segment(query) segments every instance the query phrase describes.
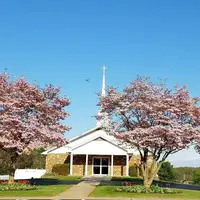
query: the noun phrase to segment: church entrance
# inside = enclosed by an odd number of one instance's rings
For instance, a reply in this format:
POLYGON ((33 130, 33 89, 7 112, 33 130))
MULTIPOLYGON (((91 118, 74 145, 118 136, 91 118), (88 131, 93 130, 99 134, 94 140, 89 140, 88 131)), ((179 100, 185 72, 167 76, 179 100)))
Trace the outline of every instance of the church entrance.
POLYGON ((93 175, 108 175, 109 173, 109 161, 110 161, 109 157, 94 157, 93 160, 93 175))

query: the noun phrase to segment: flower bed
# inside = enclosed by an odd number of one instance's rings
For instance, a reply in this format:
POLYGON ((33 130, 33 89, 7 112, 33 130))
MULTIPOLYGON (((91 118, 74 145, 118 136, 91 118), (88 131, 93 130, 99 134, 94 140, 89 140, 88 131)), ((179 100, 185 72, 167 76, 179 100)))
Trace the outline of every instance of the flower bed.
POLYGON ((10 182, 6 181, 1 181, 0 184, 0 191, 20 191, 35 190, 37 189, 37 187, 33 185, 30 185, 29 181, 23 180, 21 180, 17 182, 11 181, 13 182, 8 181, 10 182))
POLYGON ((169 188, 164 188, 157 186, 159 185, 155 186, 151 186, 150 188, 146 188, 142 185, 138 185, 134 184, 131 183, 126 181, 127 182, 122 182, 122 186, 116 189, 117 192, 122 192, 139 193, 151 193, 168 194, 175 194, 180 193, 182 192, 169 188))

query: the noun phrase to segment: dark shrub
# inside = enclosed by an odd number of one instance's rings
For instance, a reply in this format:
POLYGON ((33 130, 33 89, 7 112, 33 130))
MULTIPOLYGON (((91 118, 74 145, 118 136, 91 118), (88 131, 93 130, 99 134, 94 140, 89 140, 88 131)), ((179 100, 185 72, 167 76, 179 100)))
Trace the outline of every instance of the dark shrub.
POLYGON ((61 175, 69 175, 69 164, 55 164, 52 169, 52 173, 54 174, 61 175))
POLYGON ((130 166, 129 169, 129 175, 132 177, 138 177, 139 175, 139 168, 137 166, 133 165, 134 166, 130 166))
POLYGON ((161 167, 158 173, 159 179, 163 181, 171 181, 171 182, 175 181, 175 174, 174 170, 173 165, 170 164, 170 162, 164 162, 161 167))

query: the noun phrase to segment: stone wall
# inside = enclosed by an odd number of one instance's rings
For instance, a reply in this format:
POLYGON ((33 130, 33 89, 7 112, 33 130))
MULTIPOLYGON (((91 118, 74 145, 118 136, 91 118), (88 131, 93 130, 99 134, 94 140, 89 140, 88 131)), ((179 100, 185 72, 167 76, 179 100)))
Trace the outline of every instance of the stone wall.
POLYGON ((126 176, 126 156, 114 156, 113 161, 113 176, 126 176))
MULTIPOLYGON (((114 160, 113 165, 114 163, 113 169, 114 167, 113 175, 116 176, 126 176, 126 156, 114 156, 114 160)), ((139 169, 140 161, 140 157, 139 155, 133 156, 129 157, 129 168, 130 166, 134 166, 138 167, 138 171, 139 169)))
MULTIPOLYGON (((113 175, 116 176, 125 176, 126 174, 126 156, 114 156, 113 165, 113 175)), ((85 155, 74 155, 73 170, 73 175, 78 175, 82 176, 85 175, 85 155)), ((99 156, 95 156, 89 155, 88 158, 88 171, 87 175, 90 176, 92 175, 92 161, 93 157, 97 157, 99 156)), ((110 157, 111 160, 111 156, 107 156, 110 157)))
POLYGON ((92 174, 92 169, 93 171, 92 166, 92 160, 93 156, 91 155, 89 155, 88 158, 88 176, 91 176, 92 174))
MULTIPOLYGON (((58 164, 69 163, 70 161, 70 155, 66 154, 48 154, 46 157, 46 169, 47 173, 51 173, 53 165, 58 164)), ((126 176, 126 156, 114 156, 113 163, 113 176, 126 176)), ((73 175, 77 176, 81 176, 85 175, 85 164, 86 156, 84 155, 74 155, 73 158, 73 175)), ((129 158, 129 166, 138 165, 140 162, 140 157, 138 156, 133 156, 129 158)), ((88 157, 88 176, 92 175, 92 160, 94 156, 90 155, 88 157)), ((111 160, 111 156, 107 156, 110 157, 111 160)))
POLYGON ((78 176, 83 176, 85 172, 85 162, 86 156, 84 155, 74 155, 73 158, 73 175, 78 176))
POLYGON ((52 168, 55 164, 59 164, 68 163, 69 161, 69 156, 66 152, 65 154, 48 154, 46 157, 46 164, 45 169, 46 167, 46 173, 52 173, 52 168))

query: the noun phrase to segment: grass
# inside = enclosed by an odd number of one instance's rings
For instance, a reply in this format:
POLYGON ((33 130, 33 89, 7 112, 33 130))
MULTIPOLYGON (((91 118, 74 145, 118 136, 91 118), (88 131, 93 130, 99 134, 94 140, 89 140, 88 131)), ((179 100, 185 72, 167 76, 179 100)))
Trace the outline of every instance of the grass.
POLYGON ((90 197, 134 197, 139 198, 139 197, 143 198, 144 197, 161 198, 168 198, 193 199, 200 199, 200 191, 184 190, 179 190, 183 193, 175 194, 138 194, 134 193, 118 192, 114 191, 120 186, 97 186, 94 191, 90 194, 90 197))
POLYGON ((23 191, 0 191, 0 197, 13 197, 17 196, 24 197, 32 197, 45 196, 49 197, 54 196, 64 191, 70 187, 72 186, 60 185, 52 185, 50 186, 37 186, 38 189, 37 190, 23 191))
POLYGON ((45 175, 41 178, 50 179, 65 180, 71 180, 69 181, 74 180, 79 180, 83 177, 81 176, 67 176, 57 175, 51 174, 47 174, 45 175))

